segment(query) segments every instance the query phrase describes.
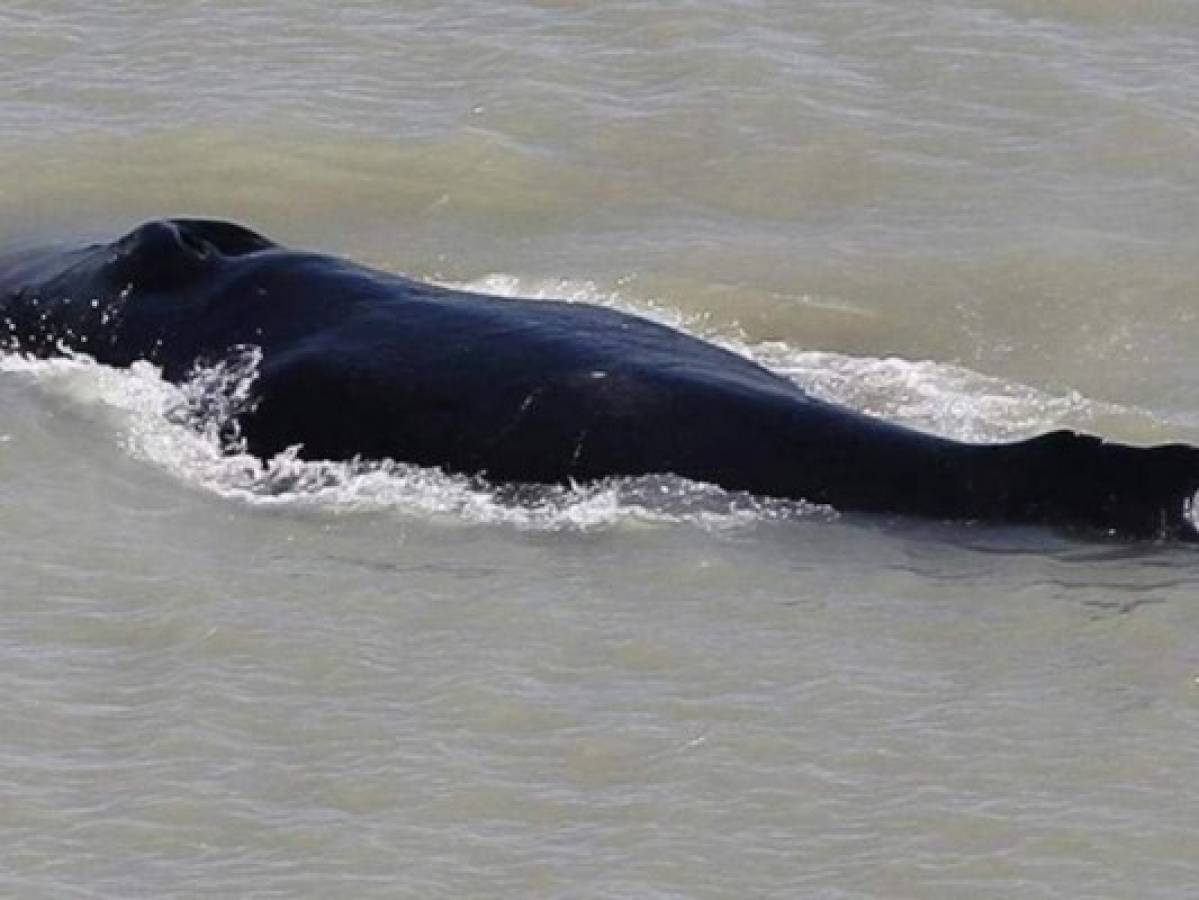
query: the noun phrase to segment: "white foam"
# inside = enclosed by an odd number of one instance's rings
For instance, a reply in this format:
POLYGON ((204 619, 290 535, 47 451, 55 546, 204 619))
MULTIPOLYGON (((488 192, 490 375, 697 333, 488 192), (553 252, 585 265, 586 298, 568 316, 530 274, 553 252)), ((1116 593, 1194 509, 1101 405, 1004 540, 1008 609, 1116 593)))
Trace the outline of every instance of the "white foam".
POLYGON ((1124 412, 1113 405, 1095 403, 1074 390, 1057 396, 1022 384, 987 376, 959 366, 897 358, 856 358, 834 353, 799 351, 784 345, 766 345, 755 348, 758 361, 787 376, 812 396, 849 406, 866 413, 960 440, 985 442, 1017 439, 1055 428, 1077 426, 1103 415, 1117 415, 1124 412))
POLYGON ((81 354, 41 361, 12 353, 0 356, 0 374, 30 378, 40 387, 90 409, 100 409, 116 438, 133 457, 162 468, 187 484, 241 502, 262 506, 314 508, 338 513, 387 511, 420 518, 439 518, 470 524, 499 524, 527 530, 589 530, 604 527, 686 523, 711 531, 739 528, 767 519, 832 515, 831 511, 809 504, 751 497, 671 476, 614 479, 574 486, 496 486, 477 479, 388 460, 338 462, 301 460, 295 447, 264 463, 236 447, 236 435, 229 430, 230 415, 245 403, 256 372, 257 356, 238 353, 227 362, 200 371, 179 387, 166 382, 157 368, 142 361, 125 370, 106 367, 81 354))

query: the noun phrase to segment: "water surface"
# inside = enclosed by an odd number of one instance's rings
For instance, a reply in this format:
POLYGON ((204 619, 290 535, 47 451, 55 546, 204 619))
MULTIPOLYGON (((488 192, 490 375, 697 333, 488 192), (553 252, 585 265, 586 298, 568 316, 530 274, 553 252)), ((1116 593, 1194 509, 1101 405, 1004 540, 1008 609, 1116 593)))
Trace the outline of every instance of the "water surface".
MULTIPOLYGON (((279 459, 265 475, 164 416, 181 397, 148 367, 115 373, 82 360, 34 364, 7 357, 0 372, 0 893, 17 896, 740 897, 1179 897, 1199 883, 1199 653, 1194 552, 1057 534, 864 517, 734 496, 667 477, 523 494, 407 467, 320 467, 279 459)), ((182 214, 236 218, 275 237, 425 278, 497 292, 598 302, 662 319, 754 356, 821 396, 955 437, 990 441, 1075 426, 1136 442, 1199 440, 1195 236, 1199 231, 1199 8, 1185 0, 764 3, 563 2, 275 4, 199 0, 176 4, 10 3, 0 18, 0 236, 6 244, 114 235, 151 216, 182 214)))

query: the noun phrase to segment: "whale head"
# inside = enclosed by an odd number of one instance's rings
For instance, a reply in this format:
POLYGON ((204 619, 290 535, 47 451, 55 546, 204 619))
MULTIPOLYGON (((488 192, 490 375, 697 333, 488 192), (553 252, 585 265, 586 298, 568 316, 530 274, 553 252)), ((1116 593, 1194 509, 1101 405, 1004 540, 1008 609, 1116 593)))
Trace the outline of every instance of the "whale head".
POLYGON ((277 246, 268 239, 238 224, 215 220, 191 219, 168 219, 146 222, 110 244, 102 275, 113 282, 148 290, 163 290, 187 285, 230 260, 273 249, 277 246))
POLYGON ((123 366, 139 358, 162 363, 166 368, 194 357, 194 352, 162 353, 173 342, 202 338, 214 319, 207 313, 216 297, 229 296, 228 285, 268 256, 285 252, 268 239, 243 226, 224 221, 180 218, 145 222, 112 242, 64 248, 59 246, 22 251, 0 259, 0 337, 6 348, 44 357, 66 351, 87 353, 104 362, 123 366))

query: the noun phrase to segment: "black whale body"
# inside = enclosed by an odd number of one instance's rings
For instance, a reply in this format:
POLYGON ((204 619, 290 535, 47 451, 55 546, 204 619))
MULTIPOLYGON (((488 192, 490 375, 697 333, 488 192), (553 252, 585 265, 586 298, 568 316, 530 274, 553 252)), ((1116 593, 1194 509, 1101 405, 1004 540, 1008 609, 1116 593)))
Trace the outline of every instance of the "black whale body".
POLYGON ((839 509, 1098 529, 1132 537, 1196 539, 1187 512, 1199 482, 1199 449, 1181 445, 1135 448, 1065 431, 1016 443, 979 445, 938 438, 811 398, 790 382, 737 355, 664 326, 602 307, 498 298, 428 285, 324 255, 292 251, 233 223, 182 219, 149 222, 112 243, 20 253, 0 262, 0 321, 10 349, 43 357, 74 349, 115 367, 149 359, 172 381, 181 382, 201 363, 219 361, 237 346, 262 348, 253 406, 239 417, 249 451, 264 458, 298 444, 303 458, 388 458, 506 481, 554 483, 667 472, 741 491, 829 504, 839 509))

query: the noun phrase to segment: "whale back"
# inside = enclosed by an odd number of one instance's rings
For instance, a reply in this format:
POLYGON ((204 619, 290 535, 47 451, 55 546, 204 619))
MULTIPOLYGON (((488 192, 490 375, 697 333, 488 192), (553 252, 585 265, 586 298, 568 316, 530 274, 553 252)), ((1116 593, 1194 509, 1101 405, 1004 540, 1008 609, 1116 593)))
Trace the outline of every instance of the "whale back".
POLYGON ((1190 508, 1199 484, 1199 449, 1181 445, 1137 448, 1061 431, 1013 444, 973 445, 929 435, 809 397, 792 382, 737 354, 674 329, 617 311, 585 304, 500 298, 430 285, 325 255, 291 250, 233 222, 175 218, 146 223, 110 243, 30 252, 0 260, 0 336, 7 347, 43 357, 74 350, 119 367, 144 359, 159 366, 167 380, 182 382, 201 366, 254 346, 261 357, 256 380, 234 429, 261 458, 294 446, 307 458, 386 457, 509 481, 560 482, 668 472, 735 490, 811 501, 849 510, 1080 527, 1136 537, 1196 539, 1190 508))

